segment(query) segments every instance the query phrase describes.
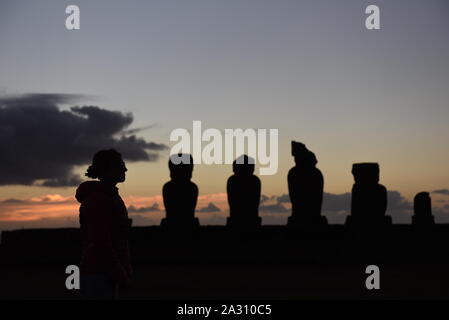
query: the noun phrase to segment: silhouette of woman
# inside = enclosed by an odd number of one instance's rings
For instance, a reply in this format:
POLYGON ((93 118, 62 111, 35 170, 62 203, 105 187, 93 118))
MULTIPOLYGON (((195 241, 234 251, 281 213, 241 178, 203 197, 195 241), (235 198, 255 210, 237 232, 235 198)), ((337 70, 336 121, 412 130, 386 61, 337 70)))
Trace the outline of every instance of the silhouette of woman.
POLYGON ((128 215, 126 207, 118 192, 117 183, 124 182, 127 169, 119 152, 111 149, 98 151, 93 158, 92 164, 87 170, 86 176, 94 179, 98 177, 99 181, 86 181, 79 186, 76 192, 76 199, 81 203, 79 216, 82 242, 83 246, 80 268, 81 272, 81 288, 87 299, 112 299, 117 298, 119 284, 125 283, 133 273, 130 262, 128 244, 128 215))

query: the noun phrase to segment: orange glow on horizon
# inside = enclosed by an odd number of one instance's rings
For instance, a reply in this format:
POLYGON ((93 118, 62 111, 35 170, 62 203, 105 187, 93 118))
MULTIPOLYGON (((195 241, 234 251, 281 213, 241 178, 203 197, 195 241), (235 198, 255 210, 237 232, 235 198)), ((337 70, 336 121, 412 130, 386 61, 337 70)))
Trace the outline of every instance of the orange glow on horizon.
MULTIPOLYGON (((1 202, 0 209, 0 222, 23 222, 36 221, 44 219, 78 218, 79 209, 80 203, 76 201, 74 197, 66 197, 56 194, 51 194, 40 197, 34 197, 28 200, 19 200, 8 202, 1 202)), ((133 206, 135 209, 139 209, 152 206, 156 203, 161 211, 153 212, 129 213, 129 216, 138 215, 155 218, 164 213, 163 199, 161 195, 149 197, 142 197, 134 196, 122 197, 127 207, 133 206)), ((197 210, 206 207, 211 203, 217 206, 222 212, 227 210, 227 198, 225 193, 211 194, 201 195, 198 197, 197 210)))

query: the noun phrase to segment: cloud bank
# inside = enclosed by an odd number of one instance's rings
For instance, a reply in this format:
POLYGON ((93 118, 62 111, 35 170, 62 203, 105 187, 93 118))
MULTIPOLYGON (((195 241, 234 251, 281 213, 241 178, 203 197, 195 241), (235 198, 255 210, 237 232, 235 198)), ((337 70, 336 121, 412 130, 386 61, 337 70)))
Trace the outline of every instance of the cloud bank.
POLYGON ((440 189, 432 191, 433 194, 445 195, 449 196, 449 189, 440 189))
POLYGON ((197 212, 204 213, 220 212, 221 211, 219 207, 217 207, 214 203, 210 202, 208 205, 197 210, 197 212))
POLYGON ((73 173, 74 166, 89 164, 94 153, 101 149, 114 148, 121 152, 126 161, 154 161, 158 159, 158 152, 167 149, 166 145, 148 141, 135 135, 139 129, 127 129, 133 123, 133 114, 107 110, 96 106, 72 106, 68 110, 62 109, 61 105, 71 104, 84 98, 80 95, 46 94, 29 94, 27 95, 0 97, 0 149, 2 153, 0 160, 0 185, 40 185, 48 187, 57 187, 74 186, 80 183, 81 178, 73 173))

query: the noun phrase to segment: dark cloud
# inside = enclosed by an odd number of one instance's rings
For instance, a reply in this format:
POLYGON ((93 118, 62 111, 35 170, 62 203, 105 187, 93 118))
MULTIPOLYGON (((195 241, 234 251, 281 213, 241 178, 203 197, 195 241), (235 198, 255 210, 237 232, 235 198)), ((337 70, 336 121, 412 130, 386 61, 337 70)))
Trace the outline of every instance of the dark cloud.
POLYGON ((0 105, 4 104, 13 107, 20 107, 26 105, 32 107, 36 106, 39 107, 43 105, 61 105, 73 103, 80 100, 84 100, 92 97, 87 95, 73 94, 54 94, 52 93, 48 94, 44 94, 32 93, 34 94, 14 95, 5 95, 0 98, 0 105))
POLYGON ((265 225, 281 225, 283 226, 287 224, 288 220, 288 215, 279 215, 277 214, 273 215, 267 214, 262 217, 262 223, 265 225))
POLYGON ((146 128, 134 129, 127 129, 133 123, 133 114, 103 109, 97 106, 73 106, 68 109, 61 109, 61 105, 71 104, 86 97, 78 95, 48 94, 32 94, 26 95, 0 98, 0 149, 2 153, 0 160, 0 185, 41 185, 49 187, 75 186, 82 180, 73 173, 74 166, 89 164, 94 153, 101 149, 114 148, 121 152, 126 161, 155 161, 158 157, 158 152, 167 148, 165 145, 147 141, 132 134, 146 128))
POLYGON ((290 198, 288 194, 284 194, 280 196, 279 196, 276 198, 277 202, 282 203, 290 203, 290 198))
POLYGON ((3 203, 8 203, 6 204, 10 203, 14 204, 21 203, 25 203, 26 201, 18 199, 13 198, 9 198, 11 199, 7 199, 0 202, 3 203))
POLYGON ((160 219, 155 219, 140 215, 136 214, 138 215, 133 215, 129 217, 132 218, 132 226, 142 226, 155 225, 159 225, 160 223, 160 219))
POLYGON ((266 204, 262 205, 259 207, 259 211, 262 213, 285 213, 290 211, 289 209, 285 208, 283 204, 278 202, 279 203, 273 204, 266 204))
POLYGON ((260 203, 263 203, 269 201, 270 197, 266 196, 267 195, 262 194, 260 199, 260 203))
POLYGON ((274 197, 276 196, 269 196, 262 194, 260 199, 260 203, 262 204, 270 201, 276 198, 274 197))
POLYGON ((442 208, 436 207, 438 208, 432 208, 432 213, 434 217, 436 223, 449 223, 449 205, 447 205, 442 208))
POLYGON ((61 177, 57 177, 59 178, 45 180, 42 184, 42 186, 49 187, 59 187, 72 186, 79 185, 82 181, 80 177, 76 175, 70 175, 72 176, 61 177))
POLYGON ((388 191, 388 210, 394 213, 397 212, 403 212, 410 213, 413 209, 413 204, 401 195, 400 192, 396 191, 388 191))
POLYGON ((161 211, 159 207, 158 203, 154 202, 151 206, 147 207, 143 207, 137 208, 136 207, 132 205, 128 207, 128 212, 131 213, 140 213, 155 212, 159 212, 161 211))
POLYGON ((144 127, 129 129, 123 131, 122 130, 123 134, 130 135, 138 133, 142 131, 144 131, 155 127, 156 125, 154 124, 152 125, 146 126, 144 127))
POLYGON ((291 211, 285 207, 282 203, 289 203, 290 201, 289 197, 287 194, 283 194, 285 195, 277 196, 276 195, 270 196, 262 195, 259 210, 262 213, 285 213, 291 211))
POLYGON ((449 190, 447 189, 440 189, 432 191, 433 194, 448 195, 449 195, 449 190))
MULTIPOLYGON (((346 217, 350 214, 351 200, 351 193, 335 194, 324 192, 323 197, 322 214, 326 216, 330 223, 345 223, 346 217)), ((411 219, 413 212, 413 204, 397 191, 388 191, 388 203, 387 214, 392 216, 394 223, 411 223, 411 219)), ((265 201, 259 208, 261 213, 286 213, 290 211, 282 204, 291 203, 287 193, 276 197, 276 203, 272 204, 267 204, 265 201)), ((442 208, 434 207, 433 211, 435 216, 435 220, 439 223, 449 222, 449 205, 447 205, 442 208)), ((266 198, 272 198, 267 196, 266 196, 266 198)))
POLYGON ((324 192, 323 197, 323 202, 322 211, 325 212, 333 212, 337 213, 340 212, 349 212, 350 205, 351 199, 351 193, 335 194, 324 192))
POLYGON ((220 212, 221 211, 214 203, 210 202, 207 206, 197 210, 197 212, 204 213, 220 212))
POLYGON ((226 225, 226 221, 227 217, 224 214, 220 213, 212 213, 212 214, 202 217, 198 218, 200 219, 200 224, 204 226, 207 225, 226 225))
MULTIPOLYGON (((330 223, 344 223, 346 219, 346 216, 350 214, 351 200, 351 193, 336 194, 326 193, 323 194, 323 203, 322 212, 328 219, 330 223)), ((394 223, 410 223, 413 207, 410 201, 406 199, 397 191, 388 191, 387 196, 388 203, 387 214, 392 216, 394 223)))

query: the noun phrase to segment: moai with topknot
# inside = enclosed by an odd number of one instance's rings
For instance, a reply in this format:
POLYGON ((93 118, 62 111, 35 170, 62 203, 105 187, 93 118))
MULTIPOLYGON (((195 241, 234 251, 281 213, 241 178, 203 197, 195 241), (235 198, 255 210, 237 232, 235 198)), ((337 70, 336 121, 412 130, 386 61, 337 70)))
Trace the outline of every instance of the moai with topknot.
POLYGON ((288 220, 288 226, 294 226, 327 225, 327 218, 321 215, 321 211, 323 196, 324 179, 322 173, 316 166, 317 160, 313 152, 307 149, 303 143, 292 141, 291 147, 293 156, 296 164, 288 173, 288 184, 289 194, 292 206, 292 214, 288 220))

